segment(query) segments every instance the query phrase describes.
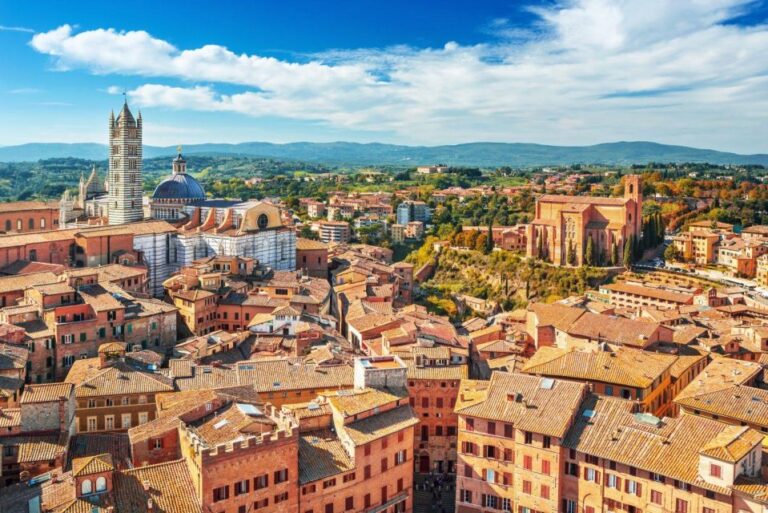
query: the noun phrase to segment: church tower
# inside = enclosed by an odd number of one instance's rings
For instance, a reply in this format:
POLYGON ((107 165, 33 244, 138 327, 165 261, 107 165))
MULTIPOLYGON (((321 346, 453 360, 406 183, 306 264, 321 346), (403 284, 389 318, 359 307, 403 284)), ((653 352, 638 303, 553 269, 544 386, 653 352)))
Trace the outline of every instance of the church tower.
POLYGON ((632 200, 634 203, 633 207, 628 210, 629 219, 627 220, 630 227, 631 234, 638 238, 642 232, 642 182, 640 176, 632 173, 624 178, 624 196, 626 200, 632 200))
POLYGON ((111 113, 109 121, 109 161, 108 180, 109 186, 108 197, 109 201, 108 210, 109 224, 113 225, 139 221, 143 219, 142 193, 142 122, 141 113, 135 120, 125 101, 122 109, 117 118, 111 113))

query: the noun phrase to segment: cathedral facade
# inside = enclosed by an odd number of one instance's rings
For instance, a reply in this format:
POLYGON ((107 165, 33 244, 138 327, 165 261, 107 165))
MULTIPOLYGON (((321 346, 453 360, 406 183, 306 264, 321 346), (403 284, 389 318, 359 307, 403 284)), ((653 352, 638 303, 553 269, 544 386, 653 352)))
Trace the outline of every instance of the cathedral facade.
POLYGON ((539 258, 560 266, 567 265, 583 265, 588 241, 592 240, 595 262, 609 265, 614 254, 620 264, 623 258, 624 245, 629 238, 639 239, 642 232, 642 184, 639 175, 628 175, 625 179, 624 198, 616 198, 581 196, 544 195, 536 200, 535 218, 527 228, 527 244, 526 253, 528 257, 539 258))

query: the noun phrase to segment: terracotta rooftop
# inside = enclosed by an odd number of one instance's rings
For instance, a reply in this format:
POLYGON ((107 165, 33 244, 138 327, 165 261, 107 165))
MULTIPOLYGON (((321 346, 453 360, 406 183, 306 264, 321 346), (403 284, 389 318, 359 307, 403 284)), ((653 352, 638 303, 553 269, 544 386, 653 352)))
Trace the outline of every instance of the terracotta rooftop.
POLYGON ((72 473, 75 477, 88 475, 98 473, 114 471, 114 466, 112 456, 108 453, 104 453, 92 456, 77 458, 72 461, 72 473))
POLYGON ((538 349, 521 371, 529 374, 606 383, 643 389, 651 387, 654 382, 668 372, 676 360, 677 356, 626 348, 620 348, 614 351, 576 351, 546 346, 538 349))
POLYGON ((114 480, 116 512, 123 513, 146 513, 148 500, 152 498, 154 506, 157 510, 166 513, 204 513, 197 497, 197 493, 184 460, 170 462, 147 466, 129 470, 116 474, 114 480), (145 491, 143 482, 149 482, 149 491, 145 491))
POLYGON ((633 414, 633 404, 625 400, 602 396, 590 395, 581 406, 574 424, 563 443, 563 447, 575 449, 583 453, 617 462, 720 493, 731 494, 729 489, 707 483, 699 477, 699 451, 724 431, 733 428, 720 422, 692 415, 661 419, 645 414, 633 414))
POLYGON ((336 434, 328 429, 304 433, 299 439, 299 481, 300 485, 320 480, 336 475, 354 470, 355 466, 336 434))
POLYGON ((73 384, 69 383, 49 383, 47 384, 27 384, 21 399, 21 404, 28 404, 50 402, 57 401, 61 398, 67 399, 71 396, 73 388, 73 384))
POLYGON ((469 380, 462 381, 455 410, 460 415, 512 423, 519 429, 562 438, 570 426, 573 418, 587 392, 587 385, 570 381, 501 372, 494 372, 489 382, 481 382, 469 380))
POLYGON ((688 294, 652 287, 618 282, 613 284, 603 285, 602 288, 612 292, 616 292, 640 296, 673 303, 686 304, 690 303, 693 299, 693 294, 688 294))

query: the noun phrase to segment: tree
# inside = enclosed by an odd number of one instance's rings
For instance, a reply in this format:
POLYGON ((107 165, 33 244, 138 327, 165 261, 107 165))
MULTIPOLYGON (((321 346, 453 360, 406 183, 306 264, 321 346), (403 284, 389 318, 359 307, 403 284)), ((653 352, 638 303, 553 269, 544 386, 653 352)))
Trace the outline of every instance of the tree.
POLYGON ((493 249, 494 245, 493 238, 493 216, 491 216, 488 226, 487 236, 486 237, 484 250, 485 254, 490 254, 493 249))
POLYGON ((611 252, 611 265, 615 267, 618 263, 619 260, 618 255, 618 247, 615 241, 612 243, 611 252))
POLYGON ((480 235, 476 236, 474 249, 481 252, 486 250, 488 246, 487 243, 487 235, 479 232, 476 232, 480 235))
POLYGON ((634 241, 634 237, 630 235, 627 239, 624 246, 623 257, 623 263, 624 267, 628 270, 630 269, 633 261, 634 241))
POLYGON ((591 235, 587 240, 584 257, 584 264, 588 266, 594 266, 595 262, 594 245, 591 235))
POLYGON ((567 258, 567 263, 573 267, 576 263, 576 254, 572 239, 571 241, 570 239, 568 243, 567 258))
POLYGON ((667 261, 680 261, 682 256, 680 252, 677 247, 673 244, 672 244, 666 248, 664 252, 664 256, 667 261))

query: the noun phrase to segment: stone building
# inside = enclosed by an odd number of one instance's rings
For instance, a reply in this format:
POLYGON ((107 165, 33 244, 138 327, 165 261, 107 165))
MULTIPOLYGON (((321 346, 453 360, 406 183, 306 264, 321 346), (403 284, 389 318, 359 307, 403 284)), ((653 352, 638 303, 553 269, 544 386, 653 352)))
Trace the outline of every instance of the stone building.
POLYGON ((526 235, 526 253, 528 257, 545 259, 556 265, 567 265, 569 253, 573 254, 575 258, 574 265, 583 265, 588 239, 592 239, 596 261, 609 263, 615 246, 619 264, 622 260, 625 242, 632 236, 636 241, 642 235, 642 184, 639 175, 628 175, 625 179, 624 198, 553 195, 543 195, 536 200, 535 218, 527 228, 526 235))
POLYGON ((112 112, 109 121, 109 168, 108 175, 109 189, 108 193, 109 205, 107 214, 111 225, 121 224, 143 220, 142 161, 142 134, 143 128, 141 114, 134 118, 126 102, 116 119, 112 112))

